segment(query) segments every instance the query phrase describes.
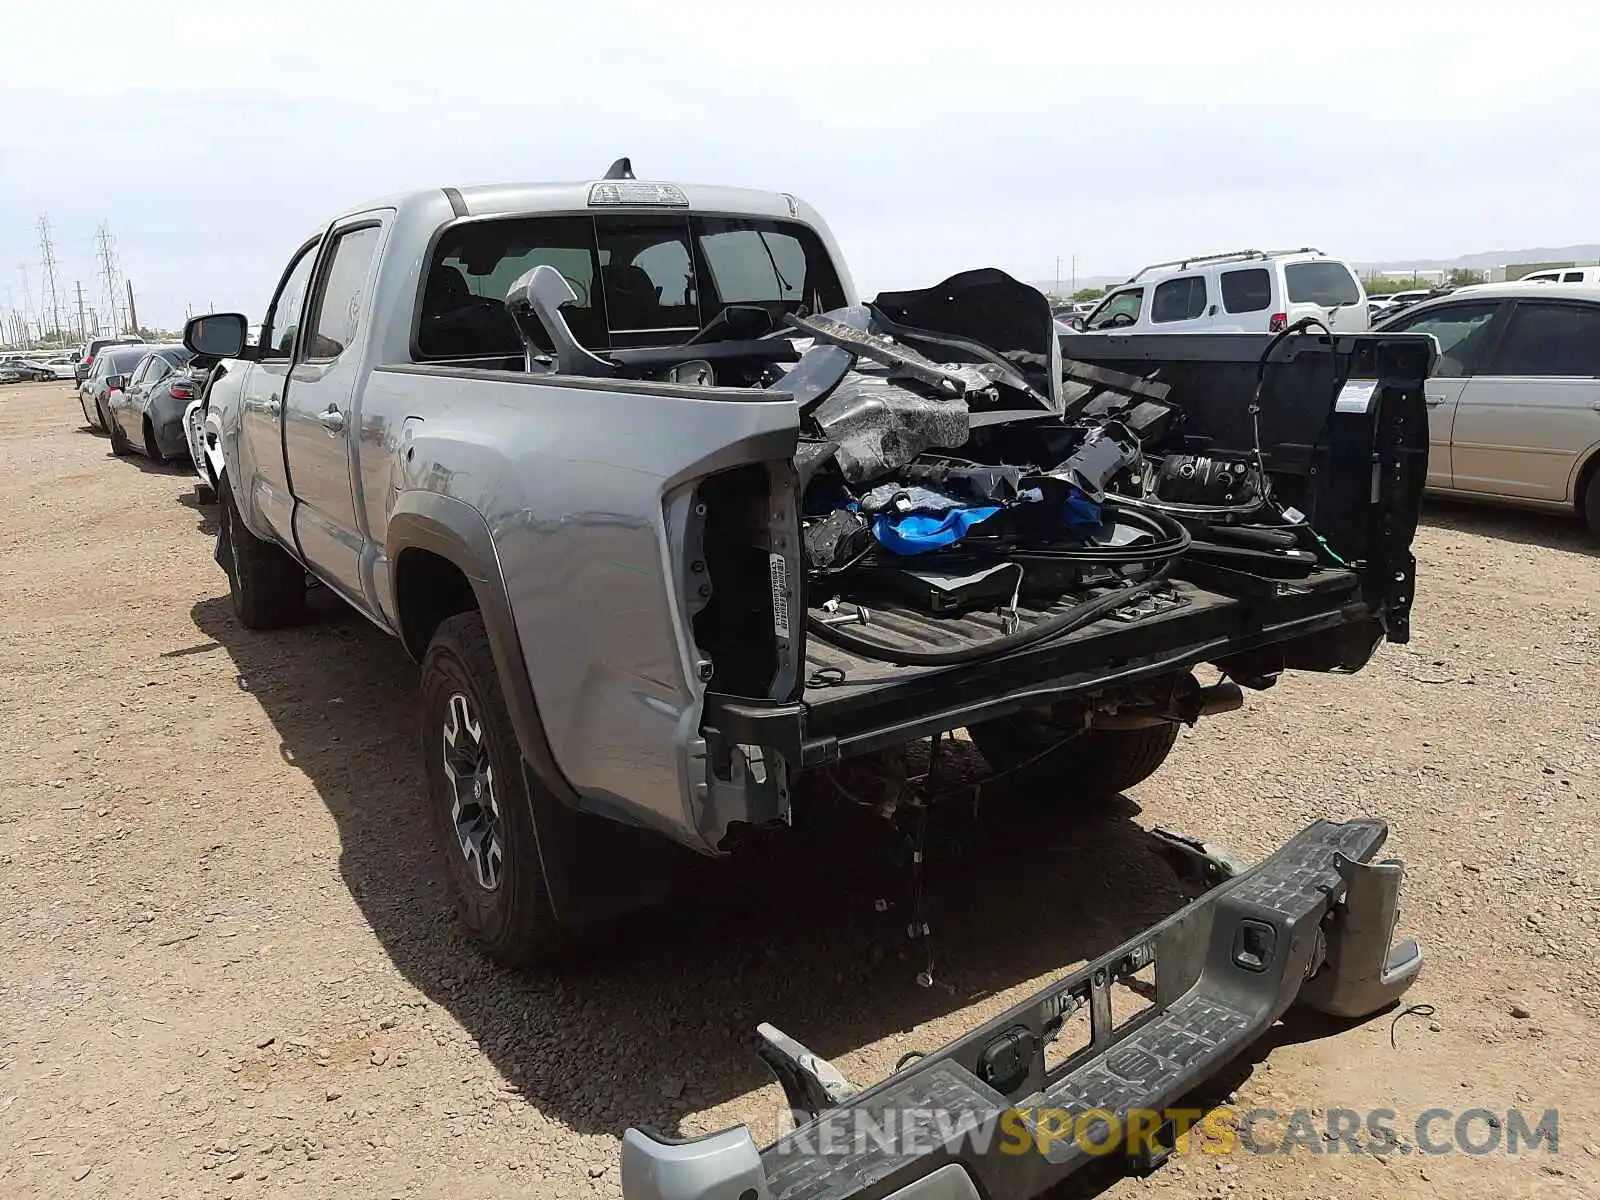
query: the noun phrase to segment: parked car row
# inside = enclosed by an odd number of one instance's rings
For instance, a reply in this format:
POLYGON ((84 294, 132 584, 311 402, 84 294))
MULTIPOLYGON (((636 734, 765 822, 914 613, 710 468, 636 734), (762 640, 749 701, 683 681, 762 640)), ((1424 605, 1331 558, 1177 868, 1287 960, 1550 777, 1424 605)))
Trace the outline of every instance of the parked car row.
POLYGON ((187 424, 187 409, 200 399, 214 360, 198 357, 179 344, 138 344, 109 345, 100 351, 89 374, 77 391, 87 427, 108 436, 114 455, 140 452, 157 461, 189 457, 191 444, 187 424))
POLYGON ((32 382, 71 378, 73 374, 73 363, 69 357, 61 356, 42 358, 35 357, 29 358, 14 355, 0 358, 0 383, 32 382))

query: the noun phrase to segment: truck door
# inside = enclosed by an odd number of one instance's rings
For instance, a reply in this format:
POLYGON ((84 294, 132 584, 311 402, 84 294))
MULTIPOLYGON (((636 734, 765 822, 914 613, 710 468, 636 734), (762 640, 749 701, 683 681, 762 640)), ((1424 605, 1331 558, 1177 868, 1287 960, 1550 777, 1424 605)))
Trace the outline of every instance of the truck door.
POLYGON ((284 543, 293 547, 292 505, 284 459, 282 433, 283 396, 321 237, 309 241, 296 252, 285 272, 263 323, 258 360, 250 364, 240 387, 240 438, 243 444, 240 465, 244 478, 233 481, 236 497, 261 516, 284 543))
POLYGON ((304 325, 284 392, 283 443, 294 506, 293 532, 305 562, 349 600, 367 608, 360 570, 363 537, 356 520, 353 452, 359 441, 354 401, 364 367, 364 321, 388 214, 387 210, 346 219, 331 230, 318 263, 304 325))

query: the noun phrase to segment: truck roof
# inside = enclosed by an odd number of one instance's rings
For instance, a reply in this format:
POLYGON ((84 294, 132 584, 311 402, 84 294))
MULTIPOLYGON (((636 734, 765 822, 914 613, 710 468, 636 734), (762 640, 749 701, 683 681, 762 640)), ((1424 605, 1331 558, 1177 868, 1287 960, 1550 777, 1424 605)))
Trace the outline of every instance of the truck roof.
POLYGON ((459 217, 471 217, 554 212, 611 211, 669 212, 674 211, 717 212, 784 219, 801 219, 815 224, 815 216, 807 216, 810 206, 789 194, 749 188, 643 180, 595 180, 590 181, 481 184, 468 186, 419 189, 377 198, 345 210, 337 219, 389 206, 401 213, 436 203, 442 190, 459 217), (647 203, 591 205, 591 191, 600 183, 614 183, 618 186, 646 190, 653 187, 677 189, 687 200, 687 205, 647 203))

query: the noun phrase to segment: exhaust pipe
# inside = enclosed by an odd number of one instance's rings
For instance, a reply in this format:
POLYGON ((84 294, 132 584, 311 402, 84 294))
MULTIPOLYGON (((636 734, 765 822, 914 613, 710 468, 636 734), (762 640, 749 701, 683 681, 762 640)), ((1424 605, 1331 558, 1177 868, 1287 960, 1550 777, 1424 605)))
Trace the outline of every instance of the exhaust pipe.
POLYGON ((1243 693, 1239 685, 1231 680, 1224 680, 1215 684, 1200 688, 1195 695, 1195 703, 1183 706, 1189 710, 1184 713, 1148 708, 1130 708, 1111 714, 1096 716, 1092 721, 1092 728, 1128 730, 1146 728, 1167 723, 1192 723, 1199 718, 1237 710, 1243 706, 1243 693))

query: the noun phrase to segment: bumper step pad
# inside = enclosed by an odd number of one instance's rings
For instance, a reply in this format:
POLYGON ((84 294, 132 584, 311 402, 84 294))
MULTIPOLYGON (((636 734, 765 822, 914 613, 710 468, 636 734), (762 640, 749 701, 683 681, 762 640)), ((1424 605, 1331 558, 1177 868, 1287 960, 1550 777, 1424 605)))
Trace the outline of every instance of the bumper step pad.
MULTIPOLYGON (((1391 1003, 1416 979, 1422 954, 1412 941, 1391 948, 1401 871, 1398 862, 1370 862, 1388 835, 1383 821, 1314 822, 1262 863, 1226 880, 1152 928, 870 1089, 785 1085, 798 1116, 819 1115, 758 1153, 744 1126, 680 1143, 632 1128, 622 1138, 622 1183, 625 1200, 942 1200, 979 1193, 1000 1200, 1033 1197, 1092 1160, 1132 1113, 1161 1114, 1250 1045, 1295 1002, 1343 1016, 1365 1016, 1391 1003), (1155 1003, 1114 1027, 1110 992, 1154 960, 1155 1003), (1044 1050, 1070 1016, 1083 1009, 1090 1014, 1089 1042, 1047 1072, 1044 1050), (1080 1114, 1106 1113, 1078 1123, 1077 1135, 1067 1131, 1080 1114)), ((832 1066, 785 1037, 788 1056, 831 1082, 838 1076, 832 1066)), ((762 1030, 769 1048, 777 1030, 762 1030)))

